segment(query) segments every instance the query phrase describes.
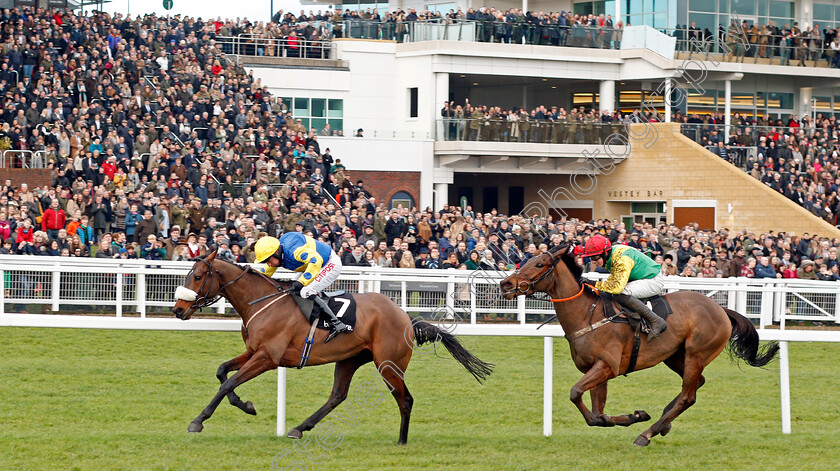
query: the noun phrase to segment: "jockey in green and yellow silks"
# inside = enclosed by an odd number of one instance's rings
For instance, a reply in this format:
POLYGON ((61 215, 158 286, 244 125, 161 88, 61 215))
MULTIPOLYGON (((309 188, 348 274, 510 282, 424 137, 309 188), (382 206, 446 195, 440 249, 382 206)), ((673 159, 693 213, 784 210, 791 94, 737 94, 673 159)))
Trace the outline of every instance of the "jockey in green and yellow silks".
POLYGON ((660 294, 663 284, 660 266, 651 259, 632 247, 621 245, 613 246, 607 238, 599 234, 595 234, 588 239, 582 256, 591 258, 597 264, 606 268, 611 273, 606 280, 596 282, 594 288, 613 294, 616 301, 649 321, 651 329, 647 339, 651 341, 667 328, 665 320, 653 313, 640 299, 648 298, 660 294))

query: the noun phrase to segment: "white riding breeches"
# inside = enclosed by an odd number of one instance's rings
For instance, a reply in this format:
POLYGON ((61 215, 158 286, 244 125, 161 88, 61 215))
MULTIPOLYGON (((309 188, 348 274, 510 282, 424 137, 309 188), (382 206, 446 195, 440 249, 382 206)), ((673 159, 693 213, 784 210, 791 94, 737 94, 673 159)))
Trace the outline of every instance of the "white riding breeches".
POLYGON ((321 292, 328 287, 338 278, 343 266, 339 257, 333 252, 330 257, 323 266, 321 270, 312 282, 301 289, 300 293, 301 297, 307 298, 317 293, 321 292))
POLYGON ((660 294, 664 285, 663 281, 664 277, 661 273, 652 278, 637 280, 630 282, 626 285, 622 293, 628 295, 641 299, 648 298, 660 294))

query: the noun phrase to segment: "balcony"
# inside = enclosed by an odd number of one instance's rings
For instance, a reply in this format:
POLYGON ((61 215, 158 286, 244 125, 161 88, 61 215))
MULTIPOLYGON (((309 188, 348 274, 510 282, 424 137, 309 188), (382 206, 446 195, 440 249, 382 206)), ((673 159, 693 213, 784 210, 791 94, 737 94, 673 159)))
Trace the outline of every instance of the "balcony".
POLYGON ((623 124, 596 122, 529 121, 525 124, 521 122, 489 119, 439 119, 436 123, 436 131, 434 149, 438 167, 457 172, 490 173, 543 173, 547 174, 596 173, 624 160, 629 153, 626 129, 623 124), (604 142, 609 143, 609 156, 604 142))

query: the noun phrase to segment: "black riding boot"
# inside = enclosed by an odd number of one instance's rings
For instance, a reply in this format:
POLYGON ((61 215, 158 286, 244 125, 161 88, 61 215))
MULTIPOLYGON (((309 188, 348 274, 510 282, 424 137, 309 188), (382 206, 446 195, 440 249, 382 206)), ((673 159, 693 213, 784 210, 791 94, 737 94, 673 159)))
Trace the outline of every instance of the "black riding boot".
POLYGON ((314 301, 329 318, 329 321, 333 328, 327 337, 324 343, 327 343, 340 333, 348 332, 352 332, 352 327, 348 326, 338 319, 329 306, 326 300, 321 297, 320 293, 315 295, 314 301))
POLYGON ((667 326, 666 321, 654 313, 639 299, 629 295, 623 294, 614 295, 614 299, 620 304, 638 314, 650 323, 651 329, 647 339, 649 342, 658 337, 661 332, 665 331, 667 326))

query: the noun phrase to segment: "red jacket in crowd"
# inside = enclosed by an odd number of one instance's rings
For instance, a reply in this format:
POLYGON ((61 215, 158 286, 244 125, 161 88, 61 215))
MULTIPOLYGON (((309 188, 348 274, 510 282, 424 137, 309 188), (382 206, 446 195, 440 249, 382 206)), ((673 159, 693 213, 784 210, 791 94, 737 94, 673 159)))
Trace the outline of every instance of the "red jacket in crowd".
POLYGON ((34 232, 35 228, 33 227, 25 228, 22 224, 16 228, 16 242, 19 243, 24 241, 29 242, 33 242, 34 238, 34 232))
POLYGON ((60 209, 56 211, 49 207, 43 214, 41 223, 43 231, 52 230, 58 230, 64 228, 66 223, 66 215, 64 210, 60 209))

